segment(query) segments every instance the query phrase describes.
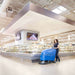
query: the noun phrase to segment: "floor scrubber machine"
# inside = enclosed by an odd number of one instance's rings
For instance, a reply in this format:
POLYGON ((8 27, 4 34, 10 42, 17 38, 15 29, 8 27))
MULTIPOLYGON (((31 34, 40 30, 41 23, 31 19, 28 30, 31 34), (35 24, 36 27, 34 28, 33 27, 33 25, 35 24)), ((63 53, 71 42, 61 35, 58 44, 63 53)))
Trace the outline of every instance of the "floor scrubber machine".
POLYGON ((56 50, 57 49, 45 49, 47 50, 43 50, 41 53, 40 58, 40 63, 38 64, 46 64, 50 62, 55 62, 56 50))

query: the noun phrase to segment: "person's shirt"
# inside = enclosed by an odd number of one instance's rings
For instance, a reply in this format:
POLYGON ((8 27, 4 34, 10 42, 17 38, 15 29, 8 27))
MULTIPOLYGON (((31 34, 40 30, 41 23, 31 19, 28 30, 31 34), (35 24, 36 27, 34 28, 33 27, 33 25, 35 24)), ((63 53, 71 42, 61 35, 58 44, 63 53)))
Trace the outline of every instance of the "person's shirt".
POLYGON ((54 48, 55 48, 59 49, 58 48, 59 43, 54 43, 54 48))

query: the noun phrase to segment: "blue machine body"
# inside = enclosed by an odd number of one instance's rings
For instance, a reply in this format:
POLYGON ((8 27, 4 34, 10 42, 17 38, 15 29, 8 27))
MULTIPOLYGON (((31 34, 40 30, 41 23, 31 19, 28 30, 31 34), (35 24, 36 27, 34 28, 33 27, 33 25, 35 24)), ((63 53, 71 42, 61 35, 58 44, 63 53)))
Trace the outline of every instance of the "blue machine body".
POLYGON ((45 49, 47 50, 43 50, 40 56, 40 60, 43 61, 54 61, 55 59, 56 53, 56 49, 45 49))

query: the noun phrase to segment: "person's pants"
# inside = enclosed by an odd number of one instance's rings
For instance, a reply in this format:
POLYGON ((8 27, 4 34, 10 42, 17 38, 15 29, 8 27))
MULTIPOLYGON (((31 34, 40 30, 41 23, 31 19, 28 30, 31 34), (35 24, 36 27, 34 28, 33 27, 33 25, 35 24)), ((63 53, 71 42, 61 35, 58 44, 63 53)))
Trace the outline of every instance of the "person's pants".
POLYGON ((56 49, 56 62, 57 60, 60 61, 59 54, 58 56, 59 50, 60 49, 56 49))

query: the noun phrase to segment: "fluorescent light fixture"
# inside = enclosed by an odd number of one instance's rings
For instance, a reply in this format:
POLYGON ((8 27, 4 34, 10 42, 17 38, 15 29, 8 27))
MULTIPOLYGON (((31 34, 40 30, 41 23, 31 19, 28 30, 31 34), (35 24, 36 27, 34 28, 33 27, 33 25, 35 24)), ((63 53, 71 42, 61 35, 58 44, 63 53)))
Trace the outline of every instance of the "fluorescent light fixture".
POLYGON ((60 6, 51 11, 57 14, 61 14, 63 12, 67 10, 67 9, 62 6, 60 6))
POLYGON ((3 32, 5 28, 2 28, 0 31, 1 34, 3 32))
POLYGON ((58 9, 62 11, 66 11, 67 9, 62 6, 59 6, 58 9))
POLYGON ((57 14, 59 14, 63 12, 61 11, 60 10, 56 8, 57 9, 55 9, 51 11, 57 14))

